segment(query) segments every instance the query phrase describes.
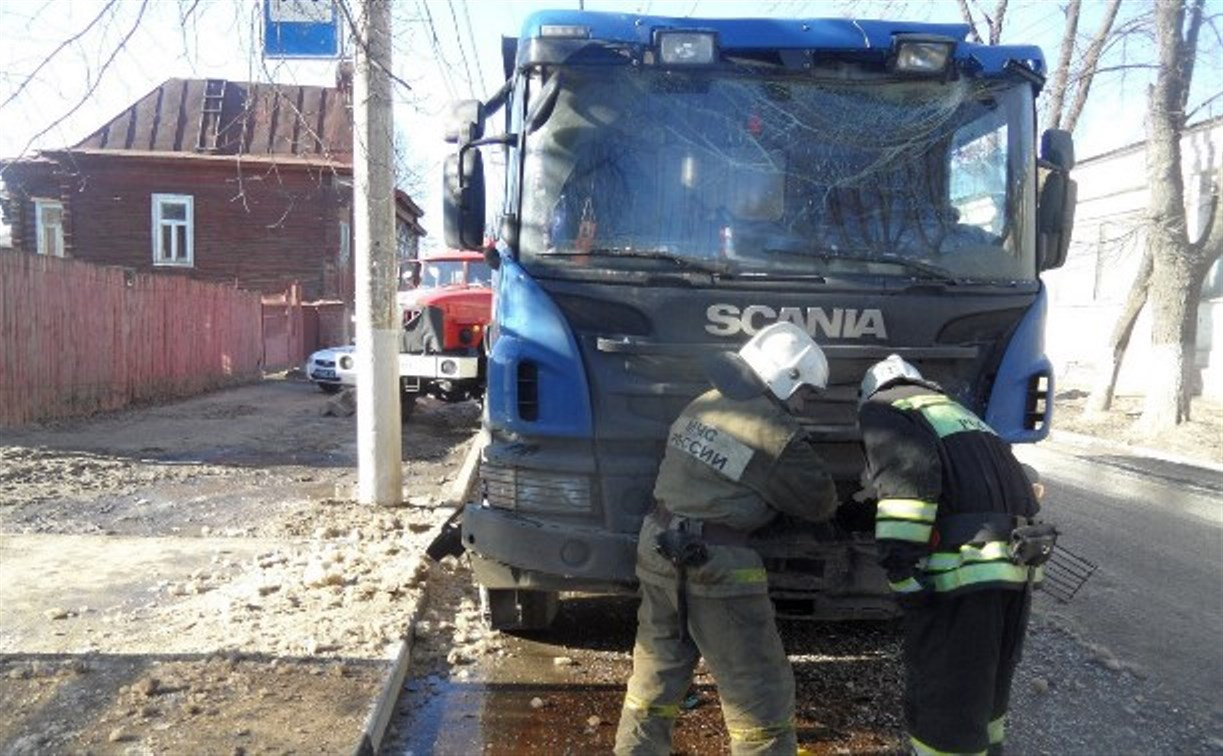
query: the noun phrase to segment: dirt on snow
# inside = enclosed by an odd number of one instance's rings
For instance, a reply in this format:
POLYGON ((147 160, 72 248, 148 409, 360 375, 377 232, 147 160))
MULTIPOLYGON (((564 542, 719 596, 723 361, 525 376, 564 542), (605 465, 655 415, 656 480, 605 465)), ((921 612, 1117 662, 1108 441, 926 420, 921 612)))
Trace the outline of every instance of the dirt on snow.
POLYGON ((0 709, 0 753, 336 753, 356 747, 367 715, 420 596, 429 567, 423 548, 454 505, 454 481, 480 422, 477 405, 422 404, 403 431, 404 507, 361 506, 352 500, 356 477, 355 417, 323 415, 330 399, 307 382, 275 378, 177 403, 50 425, 0 431, 0 709))

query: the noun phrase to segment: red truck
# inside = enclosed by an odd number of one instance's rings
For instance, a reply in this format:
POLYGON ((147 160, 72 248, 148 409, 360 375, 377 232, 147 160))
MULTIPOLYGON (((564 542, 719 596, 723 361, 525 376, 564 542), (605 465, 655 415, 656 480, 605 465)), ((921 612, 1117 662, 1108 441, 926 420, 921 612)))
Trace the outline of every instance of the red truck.
POLYGON ((482 254, 477 252, 448 251, 434 254, 412 263, 410 274, 411 288, 397 293, 403 323, 399 359, 402 411, 405 418, 410 416, 418 396, 428 395, 446 402, 482 399, 485 385, 484 335, 492 313, 491 271, 482 254))

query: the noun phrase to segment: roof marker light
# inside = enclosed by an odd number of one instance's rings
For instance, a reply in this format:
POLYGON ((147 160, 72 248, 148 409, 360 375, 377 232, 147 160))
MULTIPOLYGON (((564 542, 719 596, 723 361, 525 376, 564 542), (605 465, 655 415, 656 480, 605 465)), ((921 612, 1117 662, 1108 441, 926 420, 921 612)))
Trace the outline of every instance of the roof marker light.
POLYGON ((717 46, 714 32, 670 31, 658 31, 654 37, 659 50, 660 61, 666 65, 708 65, 715 62, 717 46))
POLYGON ((898 73, 922 76, 941 76, 946 72, 952 59, 955 43, 952 38, 930 35, 902 34, 894 36, 892 53, 890 57, 889 68, 898 73))
POLYGON ((545 24, 540 26, 539 36, 544 37, 561 38, 586 39, 590 37, 590 27, 579 25, 569 25, 545 24))

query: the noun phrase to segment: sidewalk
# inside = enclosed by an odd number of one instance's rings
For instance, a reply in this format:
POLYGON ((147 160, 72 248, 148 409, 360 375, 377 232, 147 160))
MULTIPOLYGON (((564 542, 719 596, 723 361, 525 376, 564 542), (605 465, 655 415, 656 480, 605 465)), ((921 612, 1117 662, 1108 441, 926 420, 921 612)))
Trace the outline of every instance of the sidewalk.
POLYGON ((1191 420, 1170 431, 1150 437, 1138 433, 1134 426, 1142 413, 1142 397, 1122 396, 1115 399, 1109 412, 1102 418, 1090 419, 1083 417, 1083 405, 1086 399, 1086 391, 1070 390, 1057 393, 1049 441, 1087 448, 1096 448, 1200 468, 1223 473, 1223 402, 1197 397, 1191 402, 1191 420))

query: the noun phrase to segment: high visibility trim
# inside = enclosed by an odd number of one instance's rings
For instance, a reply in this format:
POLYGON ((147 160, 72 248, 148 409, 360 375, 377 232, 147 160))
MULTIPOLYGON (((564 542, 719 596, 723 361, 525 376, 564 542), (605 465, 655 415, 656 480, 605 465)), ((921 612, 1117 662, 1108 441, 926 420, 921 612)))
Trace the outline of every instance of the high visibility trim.
POLYGON ((927 394, 898 399, 892 402, 892 406, 902 410, 919 410, 929 406, 943 405, 953 403, 953 400, 944 395, 938 394, 927 394))
POLYGON ((900 410, 918 410, 930 424, 940 438, 966 431, 977 431, 996 435, 995 431, 985 422, 950 398, 942 395, 922 395, 894 401, 892 405, 900 410))
POLYGON ((910 736, 909 739, 912 752, 918 756, 985 756, 987 751, 970 752, 968 753, 944 751, 934 748, 924 743, 915 737, 910 736))
POLYGON ((893 582, 888 582, 892 591, 898 593, 912 593, 924 590, 923 585, 911 576, 901 581, 893 582))
POLYGON ((930 540, 932 529, 930 524, 884 519, 877 519, 875 526, 875 538, 907 541, 924 544, 930 540))
POLYGON ((754 727, 746 727, 742 728, 728 727, 728 733, 731 740, 742 742, 761 742, 775 739, 794 731, 795 727, 793 720, 788 722, 754 727))
POLYGON ((735 583, 754 583, 767 582, 767 571, 763 568, 745 568, 732 570, 730 574, 731 581, 735 583))
POLYGON ((996 745, 1000 745, 1004 742, 1005 732, 1005 714, 988 723, 988 735, 991 746, 996 745))
POLYGON ((644 715, 648 717, 671 719, 677 718, 680 713, 680 704, 653 704, 631 694, 627 694, 625 699, 624 708, 644 715))
POLYGON ((879 500, 876 517, 881 518, 922 522, 934 522, 937 514, 938 503, 917 499, 898 499, 886 498, 879 500))
POLYGON ((998 541, 992 541, 981 545, 964 544, 958 551, 942 551, 936 552, 927 557, 924 566, 926 570, 933 572, 940 572, 958 568, 966 564, 1000 561, 1010 562, 1009 546, 1006 542, 998 541))
POLYGON ((964 587, 987 583, 1007 583, 1022 584, 1028 582, 1030 568, 1007 562, 968 563, 954 570, 931 574, 930 578, 937 592, 950 592, 964 587))

